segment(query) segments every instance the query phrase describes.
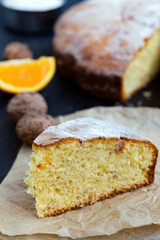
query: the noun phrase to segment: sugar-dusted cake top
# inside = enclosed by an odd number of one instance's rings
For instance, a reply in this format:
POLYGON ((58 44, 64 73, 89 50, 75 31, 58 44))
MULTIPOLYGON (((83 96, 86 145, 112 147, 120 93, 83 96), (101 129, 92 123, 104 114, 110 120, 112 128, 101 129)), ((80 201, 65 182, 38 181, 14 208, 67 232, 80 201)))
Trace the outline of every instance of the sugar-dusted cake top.
POLYGON ((144 47, 147 42, 146 40, 152 36, 156 29, 160 28, 160 7, 159 0, 88 0, 74 6, 61 16, 56 25, 55 32, 54 47, 57 52, 63 54, 69 54, 74 57, 78 65, 93 73, 105 75, 116 75, 121 76, 129 62, 133 59, 137 51, 143 47, 144 47))
POLYGON ((128 128, 118 125, 107 122, 93 118, 78 118, 74 120, 67 121, 58 125, 59 126, 52 126, 48 128, 37 137, 33 142, 37 145, 45 146, 56 143, 62 139, 69 138, 75 138, 81 140, 82 142, 89 139, 102 137, 109 138, 117 138, 124 137, 132 139, 143 140, 148 140, 148 139, 134 131, 128 128))

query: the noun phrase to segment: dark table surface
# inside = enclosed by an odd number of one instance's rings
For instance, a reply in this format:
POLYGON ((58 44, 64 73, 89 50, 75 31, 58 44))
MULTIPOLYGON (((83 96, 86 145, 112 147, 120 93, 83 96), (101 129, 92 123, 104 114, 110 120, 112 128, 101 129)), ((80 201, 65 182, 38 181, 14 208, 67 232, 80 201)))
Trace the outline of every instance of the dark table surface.
MULTIPOLYGON (((56 75, 49 85, 41 92, 46 99, 48 103, 49 107, 49 114, 54 116, 72 113, 76 111, 88 108, 95 106, 110 106, 121 105, 119 102, 113 102, 105 100, 99 100, 83 92, 73 83, 56 73, 56 75)), ((6 112, 6 107, 7 103, 12 96, 12 95, 6 93, 0 92, 0 183, 6 175, 12 165, 20 147, 22 144, 18 139, 14 131, 15 125, 9 118, 6 112)), ((15 41, 19 41, 24 42, 29 44, 34 53, 34 57, 36 58, 43 55, 49 56, 54 54, 52 47, 52 40, 53 36, 52 33, 47 34, 35 35, 31 34, 27 35, 18 34, 7 30, 3 25, 2 14, 2 10, 0 6, 0 60, 4 59, 3 58, 3 51, 5 46, 10 42, 15 41)), ((150 83, 147 87, 138 93, 131 99, 127 103, 123 104, 125 106, 139 106, 160 107, 160 75, 155 80, 150 83), (148 91, 152 93, 151 97, 146 98, 144 92, 148 91)), ((75 3, 80 1, 76 0, 68 0, 66 8, 75 3)))

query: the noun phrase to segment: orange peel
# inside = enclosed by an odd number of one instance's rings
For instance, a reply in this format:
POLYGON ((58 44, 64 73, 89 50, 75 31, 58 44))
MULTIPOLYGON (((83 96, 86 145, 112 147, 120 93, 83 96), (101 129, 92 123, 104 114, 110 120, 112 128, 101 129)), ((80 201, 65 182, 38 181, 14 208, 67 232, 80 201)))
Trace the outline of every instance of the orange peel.
POLYGON ((19 59, 0 62, 0 90, 10 93, 17 94, 17 93, 28 92, 35 92, 39 91, 47 86, 52 79, 55 73, 56 69, 56 61, 54 57, 39 57, 41 58, 35 60, 33 59, 19 59))

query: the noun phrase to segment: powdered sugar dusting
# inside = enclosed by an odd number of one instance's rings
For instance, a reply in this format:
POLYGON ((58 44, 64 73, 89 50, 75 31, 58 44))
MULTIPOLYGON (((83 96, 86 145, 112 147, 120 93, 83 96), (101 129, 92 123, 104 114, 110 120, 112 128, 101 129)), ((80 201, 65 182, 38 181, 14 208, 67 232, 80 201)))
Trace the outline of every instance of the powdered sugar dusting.
POLYGON ((56 35, 54 40, 55 50, 61 53, 73 55, 79 65, 91 72, 104 75, 111 75, 115 74, 121 76, 125 68, 138 50, 144 46, 145 40, 151 36, 160 25, 160 6, 157 0, 136 0, 132 1, 128 0, 92 0, 86 1, 72 8, 63 15, 56 24, 55 31, 56 35))
POLYGON ((41 134, 35 139, 34 143, 38 145, 42 145, 45 146, 60 141, 61 139, 70 138, 78 139, 83 142, 84 141, 89 139, 102 137, 109 138, 119 138, 124 137, 132 139, 143 140, 148 140, 147 138, 128 128, 118 125, 92 118, 78 118, 78 119, 67 121, 58 125, 59 126, 52 126, 48 128, 41 134))

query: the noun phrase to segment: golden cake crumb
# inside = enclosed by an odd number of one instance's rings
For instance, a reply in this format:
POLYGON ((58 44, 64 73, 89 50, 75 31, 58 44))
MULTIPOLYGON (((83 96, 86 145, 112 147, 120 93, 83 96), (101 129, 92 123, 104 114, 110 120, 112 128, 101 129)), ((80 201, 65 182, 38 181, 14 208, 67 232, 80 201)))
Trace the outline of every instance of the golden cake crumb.
POLYGON ((96 119, 88 118, 83 118, 65 122, 56 126, 50 127, 46 130, 34 141, 33 146, 32 160, 29 164, 29 168, 25 182, 28 186, 28 193, 35 197, 36 203, 37 215, 40 217, 57 215, 70 210, 80 208, 125 192, 135 190, 135 189, 152 183, 154 179, 154 172, 158 151, 156 147, 146 138, 129 129, 116 125, 104 122, 96 119))

